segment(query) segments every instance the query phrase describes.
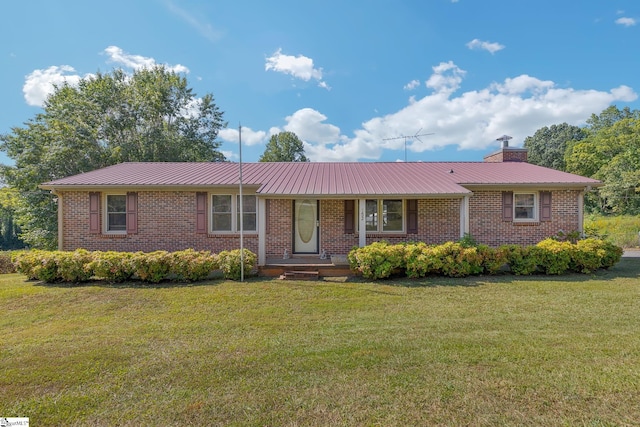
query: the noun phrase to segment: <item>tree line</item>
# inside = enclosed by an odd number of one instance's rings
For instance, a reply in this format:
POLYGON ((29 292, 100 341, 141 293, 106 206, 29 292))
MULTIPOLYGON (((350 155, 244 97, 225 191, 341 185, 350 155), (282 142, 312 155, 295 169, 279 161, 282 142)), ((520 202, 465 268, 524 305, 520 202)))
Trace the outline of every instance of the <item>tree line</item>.
MULTIPOLYGON (((101 168, 121 162, 214 162, 227 160, 220 150, 219 131, 226 126, 223 115, 210 92, 199 98, 188 85, 186 78, 161 66, 137 70, 131 75, 118 68, 109 73, 99 73, 83 79, 76 85, 62 84, 54 87, 54 91, 46 100, 42 110, 21 127, 13 127, 10 133, 0 135, 0 150, 14 161, 14 165, 0 165, 0 250, 28 246, 49 249, 57 247, 57 202, 55 196, 38 188, 41 183, 101 168)), ((260 161, 307 161, 302 141, 292 132, 283 132, 272 136, 260 161)))
POLYGON ((592 114, 583 128, 564 123, 541 128, 533 135, 525 139, 524 146, 529 149, 529 162, 562 171, 573 173, 601 180, 604 185, 587 193, 585 201, 587 211, 605 214, 619 214, 636 215, 640 214, 640 111, 610 106, 598 115, 592 114))

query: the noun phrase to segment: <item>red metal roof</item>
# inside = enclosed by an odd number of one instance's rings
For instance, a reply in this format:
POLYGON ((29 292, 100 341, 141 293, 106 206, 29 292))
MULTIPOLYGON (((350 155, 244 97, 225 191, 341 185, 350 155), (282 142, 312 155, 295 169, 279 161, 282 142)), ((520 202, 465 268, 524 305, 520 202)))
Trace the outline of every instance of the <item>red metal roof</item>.
MULTIPOLYGON (((395 195, 417 196, 422 195, 463 195, 471 193, 465 186, 489 185, 527 185, 575 187, 600 185, 599 181, 526 163, 516 162, 493 163, 485 162, 421 162, 329 163, 300 162, 296 163, 243 163, 243 185, 258 186, 258 193, 263 195, 288 196, 395 195)), ((59 190, 119 187, 210 187, 239 185, 239 163, 214 162, 210 163, 124 163, 85 173, 45 183, 42 188, 59 190)))

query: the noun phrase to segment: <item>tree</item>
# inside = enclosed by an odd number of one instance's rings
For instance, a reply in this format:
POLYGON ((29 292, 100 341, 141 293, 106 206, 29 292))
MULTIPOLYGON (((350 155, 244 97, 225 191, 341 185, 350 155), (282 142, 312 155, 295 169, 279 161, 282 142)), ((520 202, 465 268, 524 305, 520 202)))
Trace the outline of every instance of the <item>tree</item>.
POLYGON ((15 223, 14 218, 18 200, 18 192, 8 187, 0 187, 0 250, 6 250, 23 248, 24 244, 19 237, 20 230, 15 223))
POLYGON ((304 148, 303 143, 294 132, 285 131, 272 135, 262 155, 259 160, 261 162, 307 162, 308 160, 304 153, 304 148))
POLYGON ((639 112, 636 110, 631 111, 628 106, 621 110, 614 105, 612 105, 604 110, 598 115, 592 114, 590 118, 586 120, 587 127, 591 133, 596 133, 601 130, 612 126, 617 122, 626 118, 638 117, 639 112))
POLYGON ((528 162, 561 171, 565 171, 565 162, 564 158, 567 145, 570 141, 579 141, 585 138, 588 134, 585 129, 565 123, 542 128, 537 130, 533 136, 526 137, 524 143, 524 147, 528 149, 528 162))
MULTIPOLYGON (((619 214, 640 214, 640 112, 633 110, 614 120, 609 120, 606 126, 602 125, 603 121, 598 119, 599 123, 590 133, 588 137, 580 141, 572 143, 568 146, 565 158, 568 171, 598 179, 604 182, 603 186, 598 189, 597 198, 589 202, 593 205, 597 205, 601 211, 619 214)), ((611 107, 604 111, 608 118, 612 118, 611 107)))
POLYGON ((183 77, 158 65, 153 68, 139 70, 130 75, 119 69, 107 74, 100 73, 80 81, 76 87, 66 84, 56 87, 45 103, 43 110, 22 127, 14 127, 11 134, 0 135, 0 149, 16 162, 14 166, 3 166, 1 173, 8 185, 19 190, 21 198, 16 211, 16 219, 22 229, 24 242, 37 247, 56 247, 57 221, 55 198, 37 187, 40 183, 128 161, 224 161, 224 157, 219 151, 218 132, 224 125, 221 112, 215 104, 211 93, 197 99, 183 77))

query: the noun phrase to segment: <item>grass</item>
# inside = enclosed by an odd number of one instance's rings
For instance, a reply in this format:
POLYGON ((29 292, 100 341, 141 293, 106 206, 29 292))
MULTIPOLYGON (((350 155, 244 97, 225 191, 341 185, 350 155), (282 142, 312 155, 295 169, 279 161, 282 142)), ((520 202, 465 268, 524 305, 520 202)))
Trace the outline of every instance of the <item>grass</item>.
POLYGON ((584 224, 587 231, 593 230, 600 236, 606 238, 613 243, 624 248, 632 248, 640 246, 640 216, 625 215, 617 216, 592 215, 586 215, 584 224))
POLYGON ((421 281, 399 280, 376 283, 357 281, 297 282, 253 279, 246 283, 219 281, 180 286, 172 284, 155 286, 90 284, 80 286, 44 285, 14 274, 0 275, 1 335, 0 416, 27 416, 35 426, 78 425, 285 425, 289 426, 362 425, 547 425, 626 426, 640 421, 640 309, 640 260, 624 259, 612 269, 591 276, 529 277, 498 276, 461 279, 430 278, 421 281))

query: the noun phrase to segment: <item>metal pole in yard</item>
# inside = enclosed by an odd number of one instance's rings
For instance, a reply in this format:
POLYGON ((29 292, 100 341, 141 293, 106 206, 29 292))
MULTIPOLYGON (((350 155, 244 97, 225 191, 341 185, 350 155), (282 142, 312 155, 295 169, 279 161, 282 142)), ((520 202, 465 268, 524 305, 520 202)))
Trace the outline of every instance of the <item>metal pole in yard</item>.
POLYGON ((241 272, 241 276, 240 281, 243 282, 244 280, 244 262, 243 239, 243 198, 242 175, 242 154, 241 131, 241 124, 239 124, 239 197, 240 235, 240 254, 241 272))

